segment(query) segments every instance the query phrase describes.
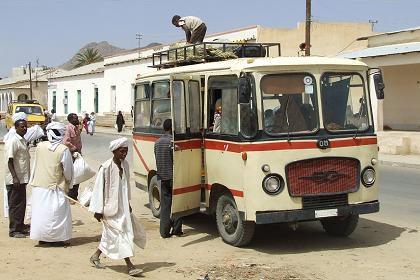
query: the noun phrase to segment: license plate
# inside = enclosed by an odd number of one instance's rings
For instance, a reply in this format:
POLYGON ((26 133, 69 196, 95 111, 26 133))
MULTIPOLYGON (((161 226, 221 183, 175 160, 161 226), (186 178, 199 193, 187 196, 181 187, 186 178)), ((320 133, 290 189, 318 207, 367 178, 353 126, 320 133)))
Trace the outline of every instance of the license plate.
POLYGON ((324 210, 315 210, 315 218, 319 218, 328 217, 337 216, 337 209, 326 209, 324 210))

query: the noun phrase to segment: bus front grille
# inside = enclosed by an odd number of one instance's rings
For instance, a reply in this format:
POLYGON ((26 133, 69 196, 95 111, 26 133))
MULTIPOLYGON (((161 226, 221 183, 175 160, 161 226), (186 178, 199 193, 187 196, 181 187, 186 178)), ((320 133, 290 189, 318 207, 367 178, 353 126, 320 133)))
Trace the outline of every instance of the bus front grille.
POLYGON ((302 205, 303 209, 322 209, 335 208, 341 206, 347 206, 348 204, 348 195, 346 194, 338 194, 338 195, 316 196, 303 197, 302 200, 302 205))
POLYGON ((306 196, 314 196, 354 192, 358 190, 360 179, 360 164, 358 160, 353 158, 333 157, 326 157, 322 158, 318 158, 303 160, 291 163, 286 166, 286 175, 288 188, 290 195, 295 197, 306 196))

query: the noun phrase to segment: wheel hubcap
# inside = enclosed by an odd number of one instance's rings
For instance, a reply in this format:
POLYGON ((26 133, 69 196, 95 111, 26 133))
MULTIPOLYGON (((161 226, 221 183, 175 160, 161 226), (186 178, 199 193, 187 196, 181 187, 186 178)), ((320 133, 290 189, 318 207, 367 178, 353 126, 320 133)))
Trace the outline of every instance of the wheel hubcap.
POLYGON ((232 234, 236 231, 238 223, 238 217, 236 211, 236 209, 229 204, 225 206, 222 213, 222 222, 225 229, 227 233, 232 234))
POLYGON ((160 197, 158 188, 155 184, 155 186, 153 186, 152 197, 152 202, 155 209, 159 209, 160 207, 160 197))

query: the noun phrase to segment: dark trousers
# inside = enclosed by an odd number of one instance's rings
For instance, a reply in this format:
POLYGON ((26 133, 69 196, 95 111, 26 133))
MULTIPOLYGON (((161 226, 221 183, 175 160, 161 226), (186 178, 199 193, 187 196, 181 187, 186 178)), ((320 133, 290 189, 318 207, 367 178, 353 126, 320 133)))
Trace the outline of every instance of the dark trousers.
POLYGON ((117 128, 118 132, 121 132, 123 128, 123 124, 117 124, 117 128))
POLYGON ((69 189, 68 196, 73 199, 76 200, 78 199, 78 196, 79 184, 75 185, 74 184, 72 189, 69 189))
POLYGON ((192 32, 190 42, 193 44, 198 43, 202 43, 204 39, 206 32, 207 29, 205 24, 203 23, 192 32))
POLYGON ((21 232, 23 231, 24 221, 26 206, 26 184, 20 184, 18 188, 16 188, 12 185, 6 185, 8 199, 9 209, 9 236, 11 236, 15 233, 21 232))
POLYGON ((163 238, 169 237, 173 234, 178 234, 182 233, 182 218, 177 218, 172 220, 170 216, 171 214, 172 196, 172 192, 173 184, 172 180, 161 180, 161 200, 160 209, 160 233, 163 238), (170 231, 172 227, 172 232, 170 231))

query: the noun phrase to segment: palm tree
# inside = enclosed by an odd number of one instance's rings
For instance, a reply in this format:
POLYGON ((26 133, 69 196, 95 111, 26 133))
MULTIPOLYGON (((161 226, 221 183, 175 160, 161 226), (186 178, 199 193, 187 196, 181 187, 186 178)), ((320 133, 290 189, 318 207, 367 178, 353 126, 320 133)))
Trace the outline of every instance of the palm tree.
POLYGON ((74 67, 75 68, 79 67, 93 63, 98 62, 103 60, 103 58, 99 53, 97 49, 89 48, 88 48, 83 51, 84 52, 80 52, 76 55, 76 59, 77 63, 74 67))

